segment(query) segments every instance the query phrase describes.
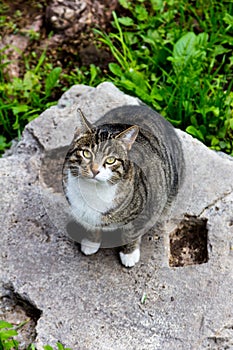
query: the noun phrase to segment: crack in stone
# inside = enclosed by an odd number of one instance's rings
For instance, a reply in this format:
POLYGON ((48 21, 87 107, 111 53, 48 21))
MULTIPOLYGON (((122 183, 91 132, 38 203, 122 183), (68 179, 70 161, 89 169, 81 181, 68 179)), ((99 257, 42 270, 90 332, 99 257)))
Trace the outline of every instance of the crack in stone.
POLYGON ((212 207, 216 205, 218 201, 221 201, 226 197, 232 193, 232 189, 229 191, 224 193, 220 196, 215 199, 214 201, 209 204, 204 208, 202 210, 198 216, 200 216, 198 217, 202 216, 205 211, 210 209, 212 207))
MULTIPOLYGON (((30 138, 31 137, 34 140, 37 146, 39 151, 42 153, 43 153, 45 149, 43 144, 42 144, 40 140, 34 133, 33 129, 32 129, 28 127, 27 126, 24 132, 28 134, 30 138)), ((28 138, 24 137, 26 136, 25 134, 23 139, 24 140, 28 138)))

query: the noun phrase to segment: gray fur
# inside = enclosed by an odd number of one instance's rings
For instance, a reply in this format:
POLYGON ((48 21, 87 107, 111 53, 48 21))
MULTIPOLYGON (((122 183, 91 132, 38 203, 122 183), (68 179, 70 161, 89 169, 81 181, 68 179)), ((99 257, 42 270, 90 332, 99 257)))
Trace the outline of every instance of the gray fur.
POLYGON ((89 128, 78 130, 67 156, 64 166, 64 190, 67 195, 67 170, 70 169, 74 176, 81 176, 77 157, 76 148, 84 144, 89 144, 95 154, 110 155, 115 152, 123 159, 111 168, 114 175, 108 185, 118 184, 117 190, 113 208, 103 213, 101 217, 101 225, 91 228, 90 239, 95 242, 94 236, 96 231, 101 232, 109 231, 108 236, 115 230, 116 241, 113 240, 115 245, 122 245, 122 253, 129 254, 139 247, 141 236, 158 223, 161 217, 170 206, 177 193, 182 182, 184 167, 184 159, 180 141, 172 125, 152 109, 146 106, 123 106, 112 110, 107 113, 93 126, 91 135, 89 128), (133 130, 132 137, 124 134, 126 130, 133 130), (126 142, 126 137, 131 137, 130 147, 126 142))

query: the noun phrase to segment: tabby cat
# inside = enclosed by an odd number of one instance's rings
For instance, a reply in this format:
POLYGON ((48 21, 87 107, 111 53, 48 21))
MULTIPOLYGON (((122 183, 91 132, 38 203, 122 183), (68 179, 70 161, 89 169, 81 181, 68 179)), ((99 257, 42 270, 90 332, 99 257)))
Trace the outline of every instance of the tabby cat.
POLYGON ((184 164, 182 149, 179 139, 172 125, 157 113, 147 106, 134 106, 130 105, 116 108, 107 113, 93 125, 85 117, 79 109, 79 123, 71 145, 65 159, 63 170, 63 183, 64 191, 76 221, 87 231, 81 242, 81 251, 87 255, 96 253, 101 245, 102 238, 107 231, 108 246, 120 246, 120 258, 123 265, 127 267, 133 267, 140 259, 140 237, 157 224, 162 216, 170 206, 177 193, 182 181, 184 164))

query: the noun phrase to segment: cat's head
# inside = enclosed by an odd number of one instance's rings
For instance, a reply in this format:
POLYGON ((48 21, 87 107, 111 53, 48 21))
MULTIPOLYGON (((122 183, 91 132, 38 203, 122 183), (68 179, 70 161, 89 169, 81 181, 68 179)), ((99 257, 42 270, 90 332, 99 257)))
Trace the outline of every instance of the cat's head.
POLYGON ((124 130, 117 133, 107 126, 95 127, 87 120, 80 110, 80 125, 76 133, 70 149, 67 155, 68 167, 73 175, 84 178, 91 181, 106 182, 114 184, 126 176, 129 169, 128 153, 136 139, 139 131, 139 126, 134 126, 128 127, 124 130))

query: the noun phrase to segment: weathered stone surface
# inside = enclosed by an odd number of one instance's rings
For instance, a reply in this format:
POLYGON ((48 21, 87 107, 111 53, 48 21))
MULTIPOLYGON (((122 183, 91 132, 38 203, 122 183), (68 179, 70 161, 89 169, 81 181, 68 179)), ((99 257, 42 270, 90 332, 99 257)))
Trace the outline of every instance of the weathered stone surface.
POLYGON ((138 100, 123 94, 111 84, 105 83, 95 88, 83 86, 75 86, 63 95, 57 106, 49 109, 26 127, 22 140, 14 150, 11 156, 0 159, 1 185, 0 220, 2 226, 0 259, 1 267, 0 277, 5 289, 9 283, 16 293, 42 311, 36 327, 36 343, 39 350, 47 343, 53 345, 58 341, 76 350, 108 349, 118 350, 127 349, 131 350, 222 349, 233 349, 233 309, 232 305, 233 277, 233 163, 230 157, 221 157, 185 133, 178 131, 183 144, 187 166, 185 184, 170 214, 170 221, 165 234, 151 233, 143 238, 141 262, 132 269, 123 268, 119 262, 117 251, 113 249, 102 249, 95 256, 86 257, 81 254, 78 247, 64 231, 64 222, 66 215, 66 206, 57 177, 60 173, 61 160, 71 140, 77 122, 75 109, 78 105, 92 121, 97 120, 102 114, 114 107, 126 104, 139 104, 138 100), (177 218, 181 218, 183 214, 207 219, 208 239, 208 258, 206 263, 179 267, 169 267, 169 234, 177 228, 177 218))

